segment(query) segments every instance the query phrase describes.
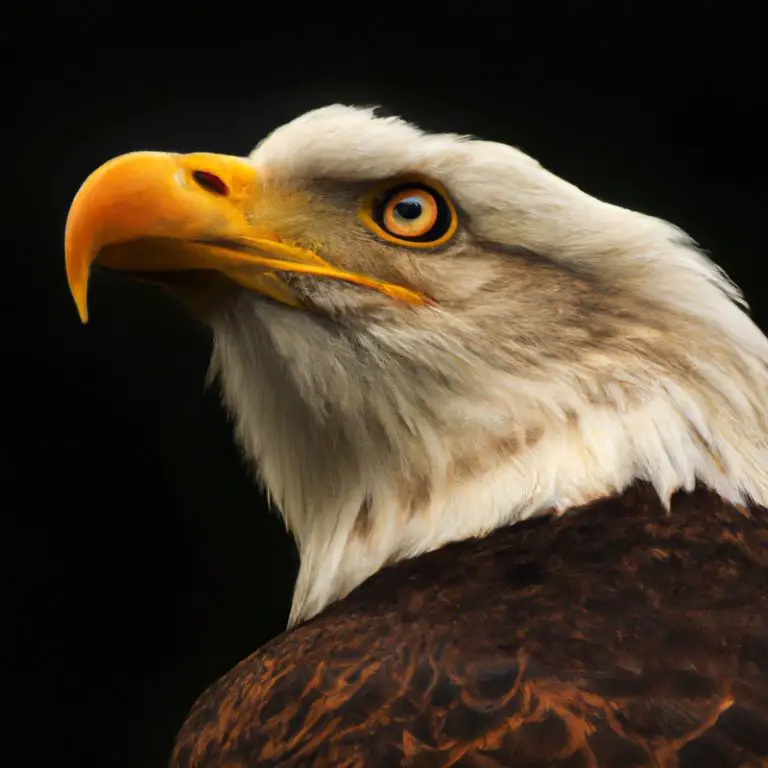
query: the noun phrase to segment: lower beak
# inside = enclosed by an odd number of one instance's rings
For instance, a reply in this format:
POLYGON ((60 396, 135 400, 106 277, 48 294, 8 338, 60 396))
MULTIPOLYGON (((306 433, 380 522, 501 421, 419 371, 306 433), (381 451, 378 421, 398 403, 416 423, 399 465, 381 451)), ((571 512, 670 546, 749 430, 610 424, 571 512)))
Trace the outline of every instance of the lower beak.
POLYGON ((66 224, 65 249, 67 280, 83 323, 87 322, 87 289, 91 267, 95 261, 108 268, 144 274, 200 270, 216 270, 243 286, 289 306, 302 307, 300 299, 280 277, 284 273, 306 274, 347 281, 385 294, 409 304, 423 304, 426 298, 405 288, 337 268, 312 251, 282 242, 273 233, 255 228, 251 222, 257 220, 262 186, 255 168, 242 158, 202 153, 179 155, 139 151, 113 159, 95 171, 83 184, 72 203, 66 224))

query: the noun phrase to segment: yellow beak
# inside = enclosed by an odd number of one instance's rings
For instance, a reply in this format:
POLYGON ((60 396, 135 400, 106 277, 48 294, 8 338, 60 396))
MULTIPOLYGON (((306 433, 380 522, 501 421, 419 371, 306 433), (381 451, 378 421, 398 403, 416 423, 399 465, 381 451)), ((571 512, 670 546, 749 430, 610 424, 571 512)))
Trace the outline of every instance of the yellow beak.
POLYGON ((313 252, 281 241, 274 233, 255 227, 262 186, 256 169, 242 158, 202 153, 183 155, 139 151, 111 159, 88 177, 76 195, 68 215, 65 238, 66 269, 69 286, 83 323, 87 322, 87 287, 93 262, 113 269, 147 273, 216 269, 243 286, 288 305, 300 308, 301 301, 280 278, 280 273, 301 273, 348 281, 410 304, 426 304, 426 297, 397 285, 338 269, 313 252))

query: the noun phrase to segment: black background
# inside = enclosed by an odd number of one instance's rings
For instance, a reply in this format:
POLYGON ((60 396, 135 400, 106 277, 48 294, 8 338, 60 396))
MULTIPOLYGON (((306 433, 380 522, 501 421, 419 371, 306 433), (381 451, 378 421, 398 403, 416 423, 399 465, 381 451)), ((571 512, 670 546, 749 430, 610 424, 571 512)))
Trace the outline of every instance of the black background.
POLYGON ((744 289, 762 328, 768 327, 768 294, 760 276, 765 262, 763 150, 766 98, 759 51, 749 40, 760 24, 713 3, 667 11, 645 3, 613 3, 611 13, 584 4, 568 15, 550 5, 536 22, 524 21, 512 5, 498 18, 463 9, 418 27, 408 6, 369 8, 371 20, 357 19, 349 32, 334 24, 255 16, 179 17, 180 24, 160 33, 154 16, 130 9, 96 7, 44 17, 52 40, 41 38, 39 10, 11 13, 3 30, 4 94, 4 229, 2 459, 7 609, 8 671, 4 700, 13 704, 7 743, 23 749, 26 765, 163 766, 183 716, 204 687, 285 626, 297 561, 291 541, 265 503, 232 442, 230 426, 214 392, 203 389, 209 351, 208 332, 158 291, 99 273, 90 289, 90 325, 81 327, 66 287, 62 244, 67 205, 88 173, 110 157, 135 149, 247 153, 266 132, 308 109, 330 103, 380 104, 428 129, 464 132, 517 145, 559 174, 599 197, 671 220, 691 233, 744 289), (368 33, 391 26, 382 41, 368 33))

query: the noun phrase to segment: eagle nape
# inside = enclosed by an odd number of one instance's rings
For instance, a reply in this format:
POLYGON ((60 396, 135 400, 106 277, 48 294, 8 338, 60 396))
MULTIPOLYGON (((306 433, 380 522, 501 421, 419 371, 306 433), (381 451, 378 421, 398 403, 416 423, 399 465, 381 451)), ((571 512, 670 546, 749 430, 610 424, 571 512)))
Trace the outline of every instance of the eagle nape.
POLYGON ((273 132, 246 158, 209 154, 131 153, 106 163, 86 180, 72 203, 65 236, 66 273, 81 319, 87 321, 87 286, 93 264, 151 280, 193 299, 213 331, 212 370, 238 426, 237 437, 297 542, 301 560, 288 629, 212 685, 195 703, 172 751, 172 768, 252 768, 256 766, 566 766, 699 768, 768 765, 768 340, 749 316, 738 288, 675 227, 661 220, 603 202, 557 177, 512 146, 447 134, 428 134, 400 119, 379 117, 371 110, 335 105, 307 113, 273 132))

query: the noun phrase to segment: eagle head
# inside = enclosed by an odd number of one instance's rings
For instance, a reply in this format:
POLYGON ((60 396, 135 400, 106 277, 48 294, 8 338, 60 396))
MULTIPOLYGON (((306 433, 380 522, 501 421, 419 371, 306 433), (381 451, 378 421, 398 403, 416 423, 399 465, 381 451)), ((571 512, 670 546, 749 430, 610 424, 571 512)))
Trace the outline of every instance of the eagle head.
POLYGON ((89 272, 94 263, 162 284, 194 308, 213 329, 212 373, 235 420, 237 436, 298 544, 301 562, 290 622, 311 617, 389 563, 541 513, 562 511, 645 479, 665 498, 700 481, 735 503, 749 499, 768 504, 768 341, 747 315, 738 291, 680 230, 658 219, 603 202, 548 172, 538 162, 510 146, 455 135, 427 134, 400 119, 379 117, 371 110, 336 105, 312 111, 275 130, 246 158, 206 154, 130 153, 106 163, 86 180, 72 204, 66 231, 66 265, 70 286, 84 322, 89 272))

